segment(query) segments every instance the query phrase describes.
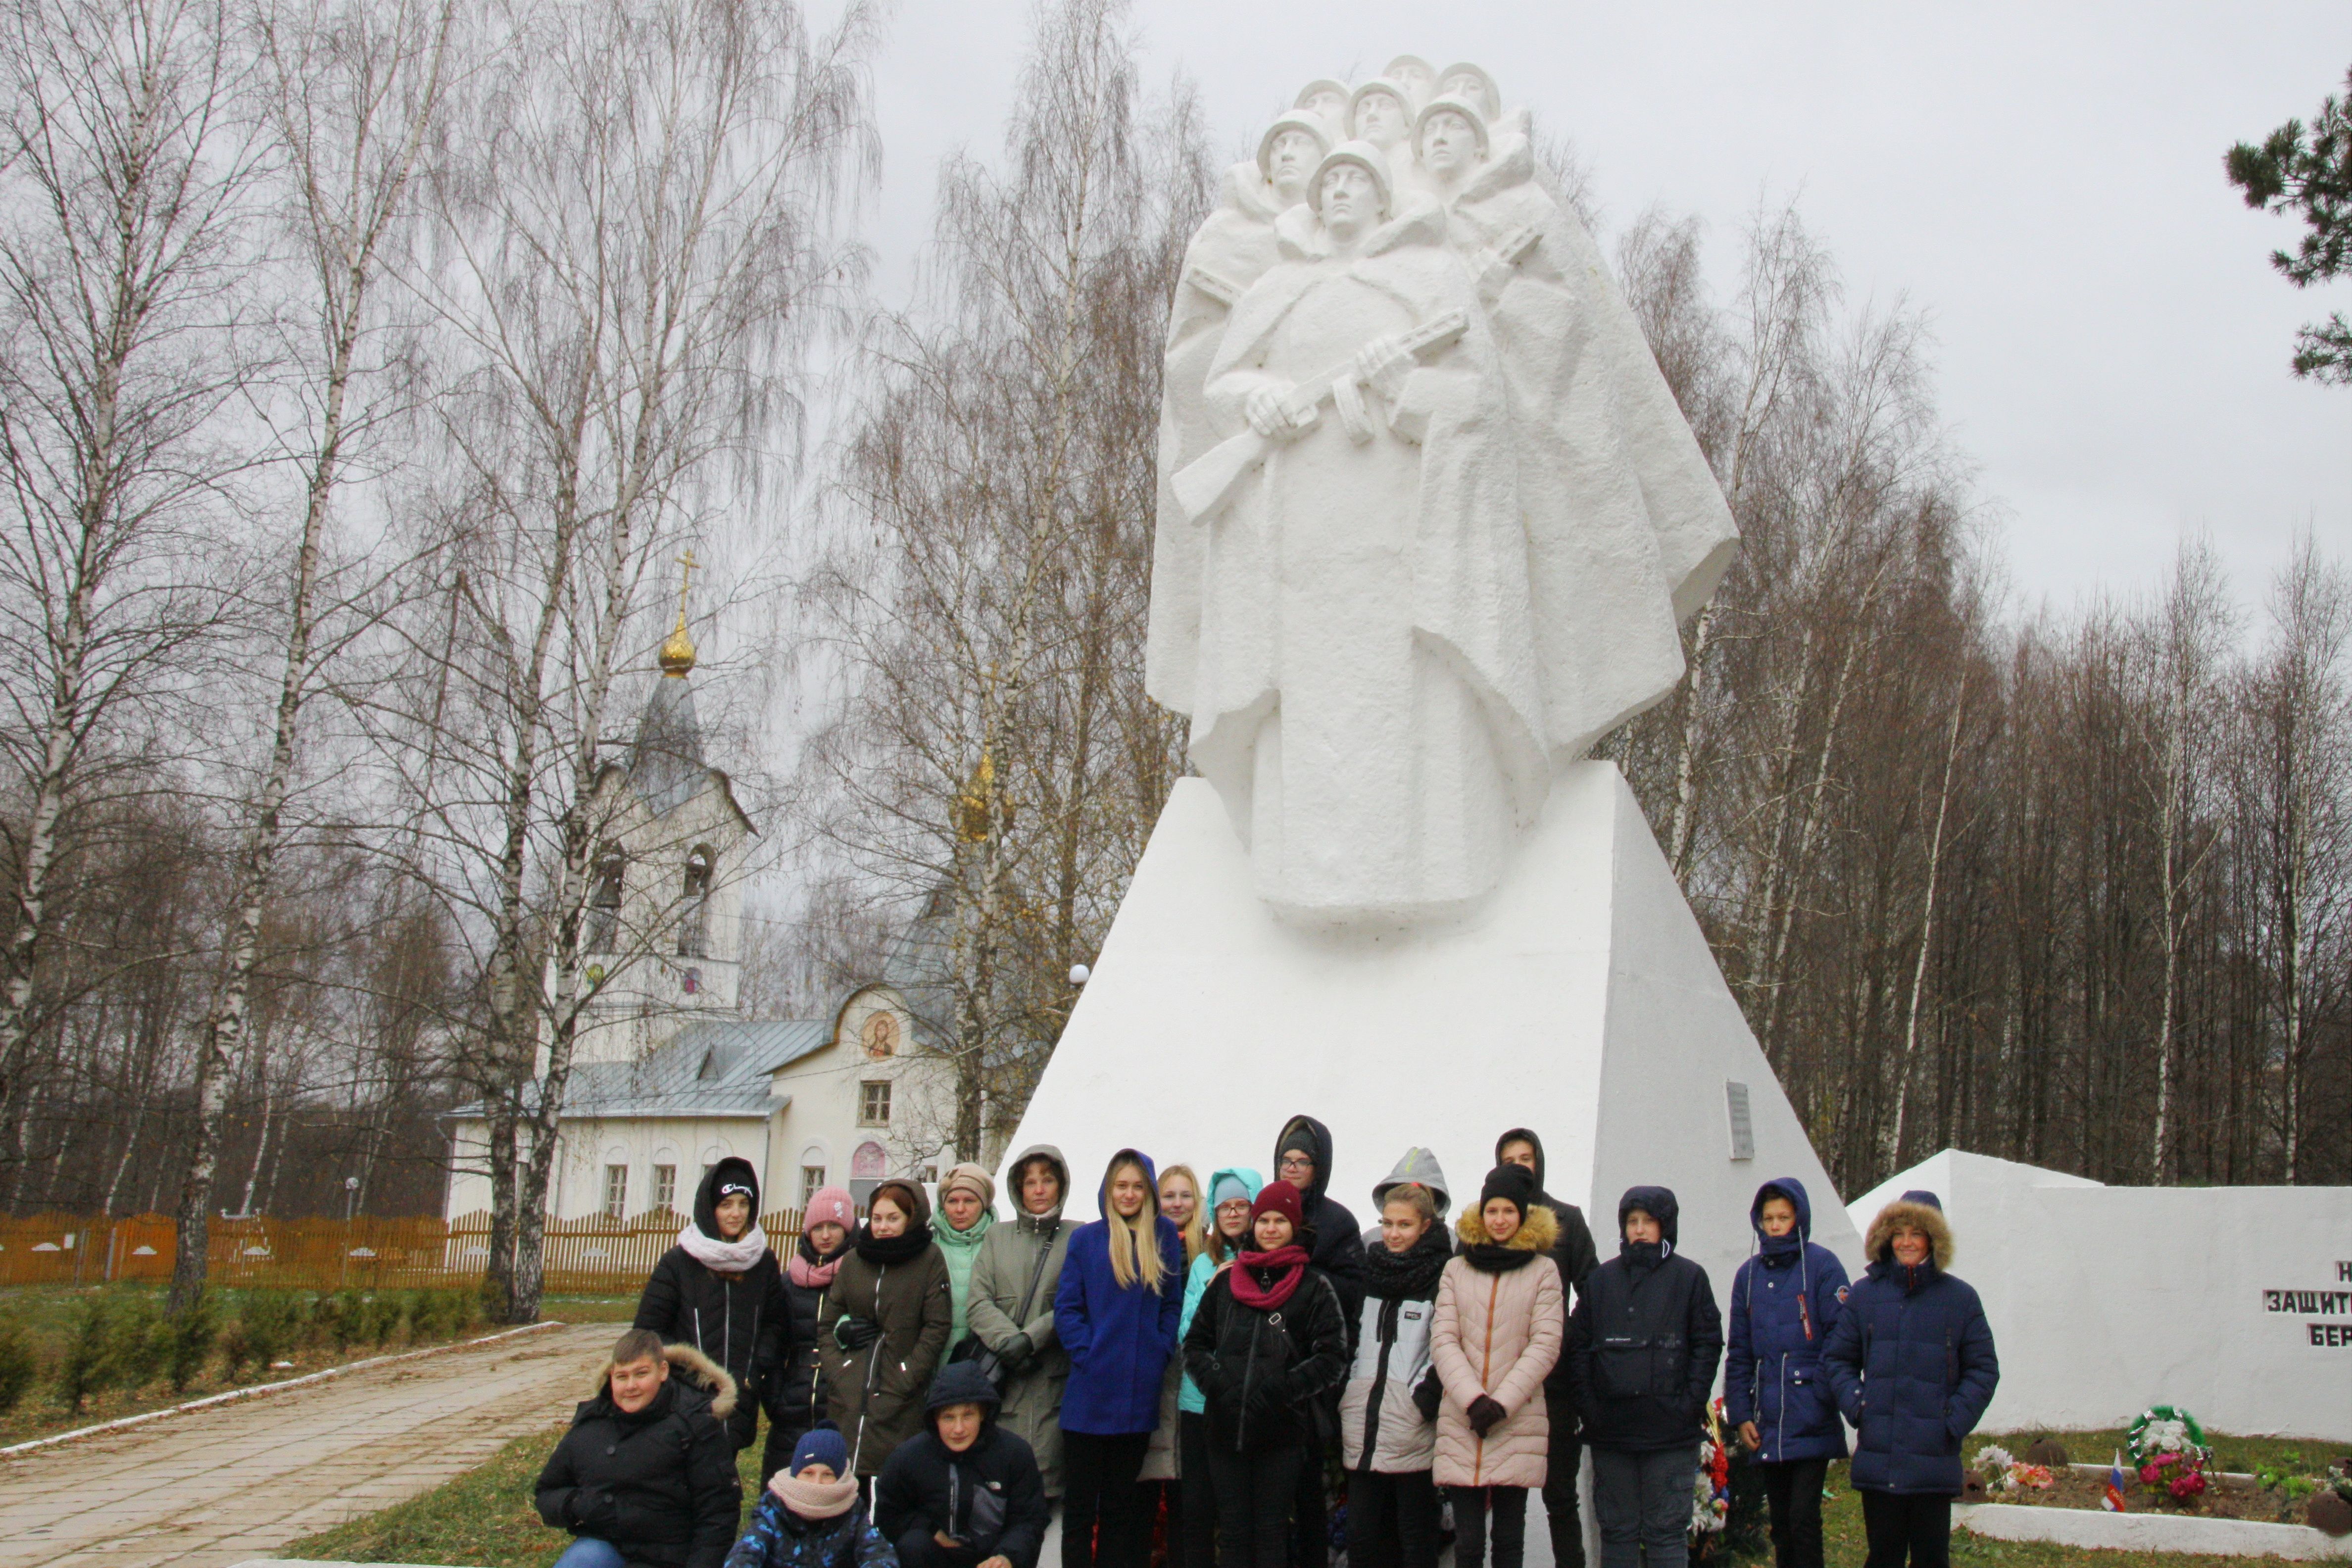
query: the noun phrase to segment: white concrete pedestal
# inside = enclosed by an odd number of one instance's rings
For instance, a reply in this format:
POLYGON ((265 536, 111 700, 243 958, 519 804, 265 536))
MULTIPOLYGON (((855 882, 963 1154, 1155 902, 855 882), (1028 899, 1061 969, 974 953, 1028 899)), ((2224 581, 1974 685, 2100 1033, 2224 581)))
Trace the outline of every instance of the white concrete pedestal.
POLYGON ((1414 927, 1307 929, 1279 919, 1253 893, 1249 860, 1211 785, 1181 780, 1164 810, 1083 994, 1010 1148, 1054 1142, 1069 1156, 1077 1189, 1070 1212, 1091 1215, 1103 1164, 1122 1145, 1208 1173, 1223 1164, 1269 1168, 1282 1121, 1294 1112, 1316 1115, 1334 1131, 1334 1195, 1372 1224, 1370 1189, 1409 1145, 1434 1149, 1460 1201, 1474 1196, 1503 1129, 1528 1124, 1546 1139, 1550 1192, 1585 1206, 1603 1257, 1612 1255, 1616 1197, 1632 1184, 1665 1184, 1680 1196, 1682 1249, 1706 1267, 1720 1300, 1750 1246, 1747 1213, 1756 1185, 1777 1175, 1801 1179, 1812 1197, 1816 1238, 1857 1266, 1859 1238, 1738 1008, 1631 793, 1612 763, 1581 763, 1564 772, 1497 890, 1465 916, 1414 927), (1736 1148, 1726 1086, 1745 1085, 1751 1145, 1736 1148))

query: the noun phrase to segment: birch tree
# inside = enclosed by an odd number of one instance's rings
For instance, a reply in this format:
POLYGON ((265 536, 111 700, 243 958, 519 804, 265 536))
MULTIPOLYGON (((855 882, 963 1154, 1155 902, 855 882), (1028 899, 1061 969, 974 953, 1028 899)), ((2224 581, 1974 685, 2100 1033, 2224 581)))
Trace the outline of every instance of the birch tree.
POLYGON ((649 589, 678 547, 761 497, 797 434, 807 350, 861 275, 861 254, 836 232, 842 207, 874 167, 864 76, 877 19, 859 5, 818 34, 788 0, 578 0, 510 14, 499 68, 471 105, 465 152, 437 192, 446 254, 430 286, 460 380, 446 425, 462 465, 447 590, 457 645, 437 654, 469 689, 460 710, 487 727, 453 743, 469 752, 479 821, 450 831, 481 872, 470 895, 483 922, 494 1192, 490 1295, 511 1321, 537 1315, 544 1208, 581 1006, 583 921, 612 805, 604 790, 616 682, 643 666, 649 589))
POLYGON ((0 557, 0 639, 8 665, 6 746, 26 805, 14 849, 7 945, 0 960, 0 1071, 11 1091, 37 1017, 35 988, 54 922, 55 875, 108 776, 149 766, 147 728, 183 675, 193 646, 218 629, 226 574, 210 534, 224 521, 223 492, 247 464, 219 428, 250 367, 238 321, 249 306, 244 226, 251 216, 257 165, 221 11, 198 0, 45 0, 0 12, 0 70, 6 72, 5 143, 0 169, 0 445, 7 494, 0 557))
POLYGON ((268 0, 251 21, 269 127, 281 159, 296 269, 305 284, 294 460, 301 475, 299 523, 289 544, 278 647, 279 668, 266 752, 251 796, 217 987, 206 1023, 194 1085, 195 1144, 180 1201, 172 1300, 183 1306, 203 1291, 208 1251, 208 1218, 231 1070, 243 1047, 265 907, 270 896, 306 706, 321 675, 320 619, 330 559, 329 531, 348 459, 401 394, 398 359, 387 366, 377 298, 384 268, 410 216, 413 181, 439 121, 456 13, 454 0, 390 0, 390 4, 288 5, 268 0))
POLYGON ((908 907, 929 901, 944 928, 938 1006, 924 1032, 955 1070, 954 1115, 940 1142, 978 1159, 991 1118, 1015 1117, 1076 994, 1072 961, 1090 956, 1179 767, 1176 721, 1141 696, 1161 337, 1182 247, 1204 209, 1207 168, 1186 97, 1143 123, 1124 5, 1107 0, 1039 5, 1000 172, 961 157, 945 169, 929 268, 937 296, 932 310, 883 318, 871 335, 883 367, 860 410, 838 470, 839 531, 813 584, 822 641, 842 680, 812 752, 822 839, 908 907))

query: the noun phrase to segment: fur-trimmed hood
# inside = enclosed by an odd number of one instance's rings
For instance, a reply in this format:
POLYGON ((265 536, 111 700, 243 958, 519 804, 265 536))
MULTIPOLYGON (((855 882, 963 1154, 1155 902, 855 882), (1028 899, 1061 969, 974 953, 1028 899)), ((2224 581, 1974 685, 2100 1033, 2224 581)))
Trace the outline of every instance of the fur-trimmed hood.
POLYGON ((1938 1205, 1906 1195, 1887 1204, 1872 1221, 1865 1240, 1865 1255, 1874 1262, 1892 1264, 1892 1236, 1897 1227, 1909 1225, 1921 1230, 1931 1239, 1933 1261, 1938 1272, 1948 1272, 1956 1249, 1948 1221, 1938 1205))
MULTIPOLYGON (((1505 1246, 1507 1249, 1548 1253, 1557 1245, 1560 1234, 1559 1219, 1552 1208, 1537 1203, 1527 1207, 1523 1223, 1505 1246)), ((1489 1244, 1480 1207, 1465 1206, 1454 1224, 1456 1236, 1465 1247, 1489 1244)))
MULTIPOLYGON (((671 1367, 673 1379, 683 1376, 690 1385, 709 1396, 711 1416, 723 1423, 731 1415, 737 1405, 739 1391, 736 1380, 721 1366, 690 1344, 674 1343, 664 1346, 663 1355, 671 1367)), ((590 1397, 609 1399, 609 1365, 598 1370, 590 1397)))

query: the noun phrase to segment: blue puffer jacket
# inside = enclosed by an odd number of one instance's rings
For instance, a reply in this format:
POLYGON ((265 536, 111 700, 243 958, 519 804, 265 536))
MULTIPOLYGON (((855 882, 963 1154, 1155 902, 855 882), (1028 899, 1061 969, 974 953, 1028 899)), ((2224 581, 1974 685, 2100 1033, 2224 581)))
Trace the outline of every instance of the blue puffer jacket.
MULTIPOLYGON (((1202 1300, 1219 1269, 1207 1249, 1192 1260, 1187 1278, 1179 1321, 1178 1344, 1190 1328, 1202 1300)), ((1221 1169, 1213 1173, 1202 1199, 1207 1204, 1219 1186, 1229 1177, 1244 1184, 1253 1202, 1265 1184, 1263 1176, 1255 1168, 1234 1167, 1221 1169)), ((1188 1371, 1181 1377, 1178 1403, 1180 1412, 1205 1415, 1206 1399, 1188 1371)), ((1213 1232, 1216 1225, 1216 1215, 1213 1205, 1206 1220, 1213 1232)))
POLYGON ((1992 1336, 1976 1290, 1947 1271, 1952 1252, 1951 1234, 1933 1194, 1907 1193, 1874 1219, 1865 1245, 1872 1260, 1862 1281, 1853 1286, 1822 1356, 1840 1408, 1858 1433, 1851 1479, 1857 1489, 1900 1494, 1958 1494, 1962 1489, 1961 1441, 1980 1419, 1997 1387, 1999 1372, 1992 1336), (1908 1225, 1923 1230, 1933 1242, 1929 1258, 1915 1268, 1895 1263, 1891 1237, 1895 1227, 1908 1225))
POLYGON ((1726 1409, 1732 1423, 1756 1422, 1763 1441, 1757 1458, 1767 1463, 1846 1457, 1846 1436, 1823 1370, 1821 1356, 1848 1294, 1849 1276, 1834 1254, 1810 1240, 1811 1216, 1808 1194, 1796 1179, 1782 1178, 1759 1188, 1750 1211, 1759 1251, 1738 1269, 1732 1285, 1726 1378, 1726 1409), (1797 1226, 1784 1237, 1765 1236, 1760 1213, 1768 1197, 1784 1197, 1796 1209, 1797 1226))
POLYGON ((763 1489, 747 1531, 727 1556, 725 1568, 896 1568, 897 1553, 870 1521, 864 1503, 854 1504, 847 1513, 827 1520, 806 1519, 790 1512, 774 1492, 763 1489))
MULTIPOLYGON (((1186 1274, 1185 1248, 1175 1225, 1158 1215, 1147 1194, 1146 1202, 1159 1244, 1163 1276, 1156 1291, 1138 1283, 1121 1288, 1113 1273, 1109 1256, 1110 1221, 1104 1218, 1080 1227, 1071 1237, 1055 1299, 1055 1333, 1069 1357, 1071 1370, 1064 1389, 1059 1426, 1066 1432, 1107 1436, 1150 1433, 1158 1426, 1165 1368, 1176 1349, 1186 1274)), ((1148 1193, 1157 1189, 1156 1171, 1149 1158, 1131 1149, 1114 1154, 1098 1194, 1103 1213, 1108 1216, 1110 1173, 1129 1159, 1141 1163, 1148 1193)))

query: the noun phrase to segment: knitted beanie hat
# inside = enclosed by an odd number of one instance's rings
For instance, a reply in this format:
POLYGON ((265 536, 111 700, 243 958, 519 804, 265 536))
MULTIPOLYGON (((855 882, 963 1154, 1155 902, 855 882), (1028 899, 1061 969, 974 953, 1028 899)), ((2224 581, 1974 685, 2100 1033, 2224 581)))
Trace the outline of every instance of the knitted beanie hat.
POLYGON ((938 1193, 942 1203, 950 1193, 960 1190, 969 1190, 979 1198, 983 1209, 992 1205, 995 1194, 995 1183, 984 1167, 975 1163, 966 1163, 954 1165, 939 1184, 938 1193))
POLYGON ((814 1429, 803 1436, 794 1448, 788 1470, 796 1477, 811 1464, 821 1464, 830 1468, 838 1479, 848 1472, 850 1457, 846 1442, 837 1430, 825 1426, 814 1429))
POLYGON ((839 1186, 825 1186, 817 1190, 809 1199, 803 1219, 804 1227, 824 1223, 839 1224, 845 1229, 855 1229, 856 1225, 854 1199, 848 1191, 839 1186))
POLYGON ((1267 1184, 1258 1194, 1252 1205, 1251 1219, 1254 1226, 1258 1217, 1268 1213, 1278 1213, 1287 1218, 1295 1230, 1303 1227, 1303 1204, 1297 1189, 1287 1182, 1278 1180, 1267 1184))
POLYGON ((1210 1196, 1210 1205, 1213 1209, 1233 1201, 1251 1202, 1252 1196, 1249 1183, 1237 1173, 1229 1170, 1217 1174, 1210 1196))
POLYGON ((1497 1166, 1487 1174, 1482 1186, 1479 1203, 1482 1209, 1490 1201, 1499 1198, 1513 1205, 1524 1221, 1528 1207, 1536 1201, 1538 1190, 1533 1173, 1517 1164, 1506 1163, 1497 1166))

